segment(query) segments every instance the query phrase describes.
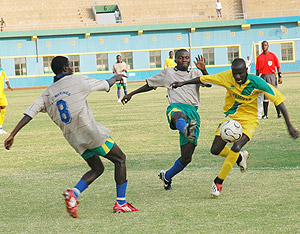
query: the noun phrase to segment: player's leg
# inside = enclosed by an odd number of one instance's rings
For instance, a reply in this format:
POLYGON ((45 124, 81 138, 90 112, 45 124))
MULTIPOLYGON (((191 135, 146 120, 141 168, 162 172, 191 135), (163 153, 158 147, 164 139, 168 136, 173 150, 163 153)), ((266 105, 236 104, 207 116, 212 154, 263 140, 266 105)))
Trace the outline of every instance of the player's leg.
POLYGON ((110 151, 105 157, 109 160, 114 163, 115 169, 114 174, 116 185, 116 191, 117 195, 116 202, 114 206, 113 211, 118 213, 123 212, 123 213, 127 212, 131 212, 138 211, 138 209, 134 207, 130 204, 126 202, 126 196, 127 184, 128 182, 126 178, 126 156, 118 146, 116 143, 115 143, 110 151))
POLYGON ((188 117, 181 111, 174 111, 174 114, 173 112, 171 118, 171 122, 172 126, 175 126, 177 130, 178 130, 183 134, 184 134, 189 141, 189 142, 193 142, 195 139, 195 130, 197 126, 197 122, 194 118, 189 121, 189 124, 188 121, 188 117))
POLYGON ((196 146, 194 143, 188 142, 187 144, 183 145, 180 146, 181 152, 181 156, 178 158, 170 169, 166 171, 161 171, 159 176, 164 178, 159 178, 166 180, 164 188, 167 190, 173 189, 172 188, 171 186, 172 178, 183 170, 192 160, 192 156, 194 152, 196 146))
POLYGON ((173 105, 171 104, 167 110, 167 114, 168 120, 170 124, 170 128, 174 130, 178 128, 180 135, 180 142, 181 156, 178 158, 170 169, 166 171, 162 170, 159 174, 159 178, 164 182, 164 189, 168 190, 172 189, 171 182, 172 184, 172 178, 177 174, 183 170, 192 160, 192 156, 197 145, 197 140, 199 136, 200 117, 197 112, 196 108, 186 105, 188 106, 173 105), (190 119, 189 123, 186 122, 190 119))
POLYGON ((263 102, 263 106, 264 114, 262 117, 262 119, 268 119, 268 112, 269 100, 265 98, 263 102))
MULTIPOLYGON (((78 217, 77 208, 78 201, 77 200, 79 196, 83 191, 87 189, 90 184, 103 173, 104 169, 103 163, 102 162, 98 155, 93 153, 89 150, 89 155, 93 155, 91 157, 85 158, 84 159, 87 163, 91 169, 82 176, 82 177, 74 187, 73 189, 68 189, 62 194, 65 198, 66 206, 68 212, 73 218, 77 218, 78 217)), ((86 154, 84 155, 87 155, 87 151, 86 154)))
POLYGON ((127 83, 124 83, 123 85, 124 93, 126 96, 128 92, 127 91, 127 83))
MULTIPOLYGON (((222 184, 225 179, 232 169, 232 168, 235 163, 240 164, 243 158, 240 152, 243 146, 249 141, 249 137, 246 135, 244 133, 240 140, 234 143, 232 147, 229 151, 228 154, 225 159, 221 169, 218 175, 214 180, 213 184, 212 185, 211 194, 212 196, 217 198, 222 190, 222 184)), ((224 144, 224 143, 221 142, 223 141, 220 136, 216 136, 211 150, 212 153, 222 152, 224 153, 229 150, 228 149, 224 147, 220 152, 220 150, 224 144)))
POLYGON ((117 88, 117 92, 118 102, 121 102, 121 84, 117 83, 116 82, 117 88))
POLYGON ((6 110, 5 106, 1 106, 0 109, 0 134, 7 134, 6 130, 5 132, 4 130, 2 125, 3 125, 5 117, 6 110))

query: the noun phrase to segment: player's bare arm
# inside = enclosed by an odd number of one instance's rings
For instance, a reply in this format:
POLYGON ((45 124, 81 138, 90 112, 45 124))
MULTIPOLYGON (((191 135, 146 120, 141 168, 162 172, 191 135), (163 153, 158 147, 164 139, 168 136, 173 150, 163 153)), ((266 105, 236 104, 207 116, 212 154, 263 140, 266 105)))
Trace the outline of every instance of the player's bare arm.
POLYGON ((146 92, 154 89, 147 84, 145 84, 145 85, 139 88, 124 96, 121 101, 123 105, 129 101, 132 97, 134 95, 139 93, 146 92))
POLYGON ((177 81, 173 82, 170 86, 171 87, 174 89, 175 88, 181 87, 181 86, 189 84, 198 84, 205 85, 200 81, 200 77, 196 77, 196 78, 186 81, 179 82, 177 81))
POLYGON ((109 79, 107 79, 108 84, 109 82, 110 87, 116 83, 114 82, 120 81, 118 82, 123 83, 123 77, 127 77, 125 75, 121 74, 117 74, 115 75, 109 79))
POLYGON ((206 60, 202 55, 197 55, 199 56, 195 57, 196 61, 194 61, 194 63, 198 69, 200 69, 202 71, 203 75, 208 75, 208 73, 205 66, 206 60))
POLYGON ((9 150, 11 147, 13 143, 15 135, 29 122, 32 118, 26 115, 20 120, 20 121, 15 128, 11 133, 9 137, 5 140, 4 145, 7 150, 9 150))
POLYGON ((13 90, 10 85, 9 81, 4 82, 6 83, 8 89, 12 91, 13 91, 13 90))
POLYGON ((292 125, 289 118, 287 110, 284 104, 285 103, 282 103, 278 105, 279 108, 284 117, 289 133, 294 139, 297 139, 299 137, 299 133, 292 125))

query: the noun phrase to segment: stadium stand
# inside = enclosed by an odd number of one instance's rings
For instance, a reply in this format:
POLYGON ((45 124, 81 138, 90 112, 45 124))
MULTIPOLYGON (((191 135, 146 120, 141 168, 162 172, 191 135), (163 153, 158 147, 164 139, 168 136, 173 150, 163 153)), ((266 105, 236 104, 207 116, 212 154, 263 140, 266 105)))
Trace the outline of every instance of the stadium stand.
POLYGON ((284 1, 280 0, 274 0, 270 1, 266 0, 243 0, 244 2, 244 6, 245 18, 264 18, 271 17, 292 16, 296 16, 300 14, 299 5, 300 1, 298 0, 288 0, 284 1))
POLYGON ((29 0, 25 1, 13 0, 1 0, 1 17, 3 17, 6 23, 5 31, 35 30, 40 29, 76 28, 102 26, 97 24, 93 11, 93 7, 99 5, 109 5, 116 4, 120 10, 123 25, 140 24, 157 24, 170 23, 193 22, 223 20, 229 20, 247 18, 253 18, 274 17, 299 15, 300 10, 295 10, 298 0, 286 0, 288 1, 276 0, 271 1, 263 0, 231 0, 221 1, 223 6, 222 13, 223 17, 221 19, 216 17, 216 13, 214 5, 214 0, 204 0, 196 2, 193 0, 153 0, 149 1, 131 0, 55 0, 29 0))

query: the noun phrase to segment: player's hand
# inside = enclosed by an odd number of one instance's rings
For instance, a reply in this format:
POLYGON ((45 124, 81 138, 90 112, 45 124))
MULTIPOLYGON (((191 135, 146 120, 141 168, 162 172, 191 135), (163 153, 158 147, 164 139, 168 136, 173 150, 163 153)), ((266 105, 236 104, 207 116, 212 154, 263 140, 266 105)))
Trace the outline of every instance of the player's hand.
POLYGON ((184 82, 180 82, 176 81, 174 82, 169 86, 173 89, 180 87, 184 85, 184 82))
POLYGON ((119 81, 119 83, 124 83, 124 82, 123 78, 126 77, 128 77, 122 74, 116 74, 114 77, 116 78, 116 82, 119 81))
POLYGON ((121 101, 124 106, 129 100, 130 102, 130 100, 132 96, 129 94, 128 94, 124 96, 121 101))
POLYGON ((281 84, 283 83, 282 78, 281 76, 279 79, 278 77, 278 83, 281 84))
POLYGON ((293 126, 289 126, 288 129, 290 135, 295 139, 297 139, 299 137, 299 133, 293 126))
POLYGON ((199 56, 195 57, 196 61, 194 61, 194 63, 198 69, 203 70, 207 69, 205 68, 206 64, 205 66, 206 59, 201 55, 197 55, 199 56))
POLYGON ((13 143, 14 137, 10 136, 5 140, 4 145, 4 146, 7 150, 11 150, 10 149, 13 143))

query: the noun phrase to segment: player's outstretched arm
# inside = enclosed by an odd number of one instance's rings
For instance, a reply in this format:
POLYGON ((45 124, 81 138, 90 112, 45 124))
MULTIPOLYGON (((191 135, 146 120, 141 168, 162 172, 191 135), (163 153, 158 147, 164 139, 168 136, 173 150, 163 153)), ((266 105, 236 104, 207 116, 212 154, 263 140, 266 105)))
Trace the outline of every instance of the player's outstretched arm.
POLYGON ((121 74, 117 74, 115 75, 109 79, 105 80, 109 83, 110 87, 116 83, 114 82, 120 81, 121 84, 123 81, 123 77, 127 77, 125 75, 121 74))
POLYGON ((289 118, 287 110, 284 104, 285 103, 282 103, 278 105, 279 108, 284 117, 289 133, 294 139, 297 139, 299 137, 299 133, 292 125, 289 118))
POLYGON ((172 89, 180 87, 184 85, 191 84, 198 84, 205 85, 200 81, 200 77, 196 77, 196 78, 186 81, 181 81, 183 82, 176 81, 171 84, 170 87, 174 88, 172 89))
POLYGON ((129 101, 132 97, 134 95, 139 93, 146 92, 154 89, 147 84, 145 84, 145 85, 131 92, 123 97, 121 101, 123 105, 129 101))
POLYGON ((13 143, 15 135, 29 122, 32 118, 26 115, 20 120, 20 121, 15 128, 11 133, 9 137, 5 140, 4 145, 7 150, 9 150, 11 147, 13 143))

